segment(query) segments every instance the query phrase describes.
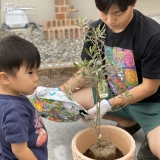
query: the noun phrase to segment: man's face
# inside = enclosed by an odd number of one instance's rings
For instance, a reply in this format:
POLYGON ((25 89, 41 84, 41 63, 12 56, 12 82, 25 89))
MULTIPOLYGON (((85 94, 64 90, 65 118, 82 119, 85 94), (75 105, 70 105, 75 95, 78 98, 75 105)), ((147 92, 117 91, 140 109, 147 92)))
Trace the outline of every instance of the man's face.
POLYGON ((99 15, 101 19, 112 31, 112 32, 117 33, 121 32, 125 29, 132 19, 133 15, 133 12, 134 6, 129 6, 125 12, 120 11, 119 7, 114 5, 112 5, 108 11, 108 13, 104 13, 100 11, 98 11, 99 15))

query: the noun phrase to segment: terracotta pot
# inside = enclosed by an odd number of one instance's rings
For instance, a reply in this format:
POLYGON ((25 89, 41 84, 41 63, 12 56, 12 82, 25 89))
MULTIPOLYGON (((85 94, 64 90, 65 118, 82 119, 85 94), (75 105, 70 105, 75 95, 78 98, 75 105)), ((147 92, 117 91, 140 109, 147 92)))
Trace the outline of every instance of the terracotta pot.
MULTIPOLYGON (((135 149, 136 147, 135 142, 133 138, 129 133, 118 127, 107 125, 101 125, 101 129, 102 139, 110 139, 123 154, 125 156, 117 160, 133 160, 134 158, 135 149)), ((95 132, 94 128, 88 128, 79 132, 73 137, 72 142, 72 151, 73 159, 76 160, 94 160, 83 155, 86 151, 86 150, 90 148, 90 147, 93 143, 97 142, 97 135, 95 132)))

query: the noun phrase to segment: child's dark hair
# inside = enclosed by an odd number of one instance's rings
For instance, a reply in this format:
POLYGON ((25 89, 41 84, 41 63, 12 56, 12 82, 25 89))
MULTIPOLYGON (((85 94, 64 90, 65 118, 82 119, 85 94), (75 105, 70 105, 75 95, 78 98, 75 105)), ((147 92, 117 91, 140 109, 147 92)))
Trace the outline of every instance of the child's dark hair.
POLYGON ((26 70, 31 69, 35 68, 33 67, 39 68, 40 64, 40 56, 39 52, 35 46, 30 42, 24 39, 14 35, 12 35, 2 39, 0 42, 0 72, 5 72, 14 76, 16 75, 16 71, 18 71, 23 64, 26 65, 26 70))
POLYGON ((114 5, 118 6, 121 11, 124 12, 127 10, 128 6, 134 6, 136 2, 136 0, 95 0, 96 7, 102 12, 107 14, 108 12, 108 11, 112 5, 116 6, 114 5))

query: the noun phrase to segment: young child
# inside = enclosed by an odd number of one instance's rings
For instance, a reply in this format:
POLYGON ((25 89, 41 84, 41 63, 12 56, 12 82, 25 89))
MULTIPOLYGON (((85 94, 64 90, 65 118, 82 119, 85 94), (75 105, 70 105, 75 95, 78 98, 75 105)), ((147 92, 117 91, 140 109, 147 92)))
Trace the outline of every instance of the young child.
POLYGON ((47 132, 44 126, 42 119, 39 114, 32 105, 28 99, 25 95, 29 95, 33 93, 37 88, 39 79, 37 74, 40 64, 40 55, 37 49, 33 44, 28 41, 21 38, 13 35, 5 38, 0 41, 0 160, 48 160, 47 142, 48 138, 47 132))

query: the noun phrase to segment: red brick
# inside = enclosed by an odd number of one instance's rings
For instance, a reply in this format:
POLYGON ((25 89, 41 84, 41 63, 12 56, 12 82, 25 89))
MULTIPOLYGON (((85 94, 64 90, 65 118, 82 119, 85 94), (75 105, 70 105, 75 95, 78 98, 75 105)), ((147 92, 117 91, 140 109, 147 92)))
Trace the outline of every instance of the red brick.
POLYGON ((75 28, 74 32, 75 30, 75 38, 79 38, 79 29, 77 28, 75 28))
POLYGON ((43 33, 45 40, 48 40, 48 31, 44 31, 43 33))
POLYGON ((62 26, 66 26, 65 19, 62 19, 62 26))
POLYGON ((69 30, 70 38, 74 38, 73 28, 70 28, 69 30))
POLYGON ((59 32, 59 38, 62 38, 63 40, 64 36, 63 29, 60 29, 59 32))
POLYGON ((69 5, 69 1, 67 0, 65 0, 65 5, 69 5))
POLYGON ((69 8, 68 6, 61 6, 59 9, 60 12, 66 12, 64 13, 68 12, 69 8))
POLYGON ((68 29, 65 29, 64 32, 65 38, 69 38, 69 33, 68 29))
POLYGON ((58 31, 56 28, 54 31, 54 35, 55 39, 58 39, 59 38, 58 31))
POLYGON ((54 27, 58 26, 56 24, 56 20, 52 20, 52 26, 54 27))
POLYGON ((64 5, 64 0, 55 0, 55 6, 59 6, 64 5))
POLYGON ((59 7, 55 7, 55 13, 59 13, 59 7))
POLYGON ((65 19, 65 14, 61 13, 62 14, 58 13, 60 14, 56 14, 56 19, 65 19))
POLYGON ((70 26, 70 19, 66 19, 66 26, 70 26))
POLYGON ((47 31, 48 29, 48 21, 43 21, 43 27, 44 31, 47 31))
POLYGON ((73 19, 71 19, 71 26, 75 26, 75 20, 73 19))
POLYGON ((49 34, 49 39, 52 40, 54 39, 54 35, 53 30, 50 30, 49 32, 50 36, 49 34))
POLYGON ((57 26, 61 26, 61 20, 58 19, 57 22, 57 26))
POLYGON ((84 35, 81 29, 79 33, 79 35, 80 33, 79 38, 84 38, 84 35))
POLYGON ((48 22, 48 28, 52 27, 52 24, 51 23, 53 22, 49 21, 48 22))
POLYGON ((65 19, 69 19, 69 13, 65 13, 65 19))

